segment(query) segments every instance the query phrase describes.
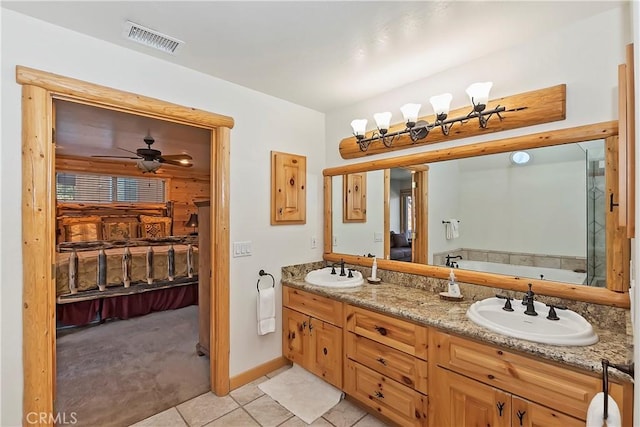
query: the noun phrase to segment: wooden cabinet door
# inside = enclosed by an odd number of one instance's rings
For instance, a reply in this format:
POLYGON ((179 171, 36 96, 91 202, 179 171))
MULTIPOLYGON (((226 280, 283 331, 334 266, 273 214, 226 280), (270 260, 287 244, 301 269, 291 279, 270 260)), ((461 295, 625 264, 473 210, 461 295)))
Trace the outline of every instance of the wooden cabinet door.
POLYGON ((331 384, 342 389, 342 365, 343 361, 342 340, 342 329, 309 316, 308 330, 312 360, 309 361, 308 369, 315 374, 321 377, 331 384))
POLYGON ((366 186, 367 172, 355 173, 344 175, 343 180, 343 223, 356 222, 366 222, 366 186))
POLYGON ((438 383, 437 388, 431 395, 430 405, 432 410, 434 426, 474 427, 478 426, 489 427, 511 427, 511 396, 507 393, 463 376, 443 369, 437 369, 438 383))
POLYGON ((558 412, 546 407, 515 396, 512 396, 512 427, 548 427, 552 426, 575 427, 583 427, 585 422, 565 414, 558 412))
POLYGON ((310 354, 308 332, 309 317, 303 314, 287 308, 283 307, 282 335, 283 345, 283 356, 292 361, 306 368, 307 362, 306 360, 310 354))
POLYGON ((298 155, 272 151, 271 154, 272 159, 271 164, 272 173, 271 182, 272 186, 271 191, 271 225, 288 224, 302 224, 306 223, 306 157, 298 155))

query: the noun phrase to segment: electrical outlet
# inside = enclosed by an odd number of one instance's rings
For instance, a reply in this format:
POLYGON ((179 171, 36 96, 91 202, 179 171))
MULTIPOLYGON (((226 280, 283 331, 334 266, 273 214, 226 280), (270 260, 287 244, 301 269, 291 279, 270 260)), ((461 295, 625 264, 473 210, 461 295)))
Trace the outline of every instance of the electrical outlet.
POLYGON ((333 242, 332 244, 334 247, 338 245, 338 240, 337 236, 334 235, 333 238, 333 242))
POLYGON ((382 232, 374 232, 374 242, 382 242, 383 240, 383 236, 382 232))
POLYGON ((311 239, 311 249, 315 249, 317 246, 317 240, 316 236, 312 236, 311 239))

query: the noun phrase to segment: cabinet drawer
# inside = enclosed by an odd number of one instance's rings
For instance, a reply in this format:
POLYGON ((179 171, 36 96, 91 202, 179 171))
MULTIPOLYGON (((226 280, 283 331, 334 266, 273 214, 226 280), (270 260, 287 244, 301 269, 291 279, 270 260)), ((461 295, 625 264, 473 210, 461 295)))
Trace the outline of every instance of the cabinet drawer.
POLYGON ((422 359, 426 361, 427 357, 428 336, 427 328, 405 321, 401 320, 360 308, 346 305, 346 318, 347 330, 375 341, 381 343, 422 359))
POLYGON ((345 392, 389 419, 401 426, 427 426, 427 397, 397 382, 354 361, 347 359, 347 371, 345 377, 345 392))
POLYGON ((397 350, 364 337, 348 332, 346 334, 346 353, 347 357, 368 367, 407 386, 415 389, 427 395, 427 362, 397 350))
POLYGON ((285 306, 316 318, 341 327, 343 314, 341 302, 304 291, 284 286, 283 289, 283 306, 285 306))
MULTIPOLYGON (((465 339, 438 332, 431 333, 432 362, 443 367, 527 399, 555 409, 585 421, 587 408, 593 396, 601 390, 602 386, 601 378, 580 373, 570 369, 520 355, 492 346, 478 343, 465 339)), ((619 404, 623 405, 623 387, 618 384, 610 383, 610 393, 619 404)))

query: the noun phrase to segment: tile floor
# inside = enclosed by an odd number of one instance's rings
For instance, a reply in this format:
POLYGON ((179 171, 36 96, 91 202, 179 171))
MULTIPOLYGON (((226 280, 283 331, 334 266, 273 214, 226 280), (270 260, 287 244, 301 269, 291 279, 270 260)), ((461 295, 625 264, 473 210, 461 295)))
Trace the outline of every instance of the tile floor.
MULTIPOLYGON (((129 427, 255 427, 259 426, 268 427, 300 427, 308 425, 261 391, 257 385, 290 368, 286 366, 231 392, 228 396, 219 397, 209 392, 134 424, 129 427)), ((317 427, 383 427, 388 425, 349 402, 343 399, 339 404, 328 411, 311 425, 317 427)))

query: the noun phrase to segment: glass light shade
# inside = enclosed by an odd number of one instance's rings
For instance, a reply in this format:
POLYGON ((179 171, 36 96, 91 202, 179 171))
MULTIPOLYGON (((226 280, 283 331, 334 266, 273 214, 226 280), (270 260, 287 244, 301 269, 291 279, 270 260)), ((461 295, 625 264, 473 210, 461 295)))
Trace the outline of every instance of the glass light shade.
POLYGON ((367 119, 356 119, 351 122, 351 124, 354 135, 359 136, 359 135, 364 136, 366 131, 367 119))
POLYGON ((392 116, 392 112, 384 112, 382 113, 378 113, 374 114, 374 118, 378 129, 383 130, 388 130, 390 126, 390 121, 392 116))
POLYGON ((162 165, 162 164, 157 161, 141 160, 139 160, 136 164, 139 170, 140 170, 144 173, 149 172, 154 172, 159 169, 162 165))
POLYGON ((417 121, 418 115, 422 104, 415 104, 409 103, 404 105, 400 108, 404 118, 405 122, 410 122, 414 123, 417 121))
POLYGON ((443 94, 430 97, 430 102, 433 108, 435 115, 437 116, 442 114, 447 115, 449 112, 452 99, 452 93, 445 93, 443 94))
POLYGON ((489 93, 492 87, 493 83, 491 82, 478 82, 470 85, 466 90, 472 104, 479 105, 481 104, 486 105, 488 102, 489 97, 489 93))

